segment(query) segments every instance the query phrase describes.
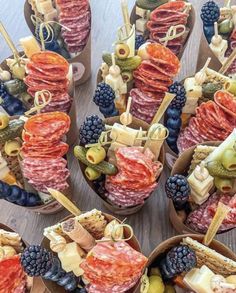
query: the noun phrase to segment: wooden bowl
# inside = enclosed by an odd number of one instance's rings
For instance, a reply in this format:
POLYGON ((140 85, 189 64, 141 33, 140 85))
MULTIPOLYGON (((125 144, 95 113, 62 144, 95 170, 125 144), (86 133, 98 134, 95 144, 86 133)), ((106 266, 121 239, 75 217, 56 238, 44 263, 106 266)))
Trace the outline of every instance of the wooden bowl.
MULTIPOLYGON (((76 86, 80 85, 84 83, 90 78, 91 74, 91 31, 90 29, 90 34, 88 38, 87 43, 83 50, 73 58, 67 59, 69 63, 73 65, 73 67, 75 75, 75 84, 76 86)), ((26 0, 25 3, 24 8, 24 12, 25 20, 29 28, 33 35, 35 34, 35 29, 34 25, 31 20, 31 15, 33 15, 34 14, 28 1, 29 0, 26 0)))
MULTIPOLYGON (((71 86, 69 89, 69 94, 73 97, 73 101, 69 115, 71 119, 71 126, 69 131, 67 135, 67 141, 69 145, 71 145, 75 142, 76 138, 74 134, 78 132, 76 121, 75 98, 75 87, 73 79, 71 82, 71 86)), ((49 203, 43 205, 31 207, 24 207, 34 212, 42 214, 55 214, 59 212, 65 208, 59 203, 55 200, 54 200, 49 203)), ((30 192, 36 193, 38 192, 34 189, 32 187, 24 177, 22 175, 22 180, 20 181, 23 181, 25 190, 29 191, 30 192)), ((69 197, 67 198, 72 198, 71 182, 69 177, 68 181, 69 187, 63 192, 69 197)), ((4 70, 9 70, 9 67, 7 66, 6 59, 10 58, 14 58, 11 56, 7 58, 0 64, 0 67, 4 70)), ((10 118, 14 119, 18 119, 20 117, 18 116, 13 116, 10 118)), ((19 53, 22 57, 25 54, 22 52, 19 53)), ((15 162, 20 165, 19 161, 15 162)), ((8 202, 12 205, 13 203, 8 202)))
MULTIPOLYGON (((62 287, 58 285, 54 282, 48 280, 44 280, 45 279, 42 280, 46 288, 52 293, 66 293, 67 291, 62 287)), ((127 243, 134 249, 139 252, 141 252, 140 244, 135 236, 133 236, 127 243)), ((47 249, 50 250, 50 241, 45 237, 44 237, 41 243, 42 246, 47 249)), ((121 222, 120 220, 109 214, 103 213, 103 214, 108 222, 110 222, 115 219, 119 222, 121 222)), ((125 226, 124 229, 124 236, 126 237, 130 236, 129 231, 125 226)), ((75 216, 71 215, 59 222, 62 222, 75 216)), ((133 293, 135 289, 131 288, 127 293, 133 293)))
MULTIPOLYGON (((179 245, 183 238, 189 237, 200 242, 203 242, 204 235, 188 234, 183 234, 185 235, 181 235, 175 236, 166 240, 158 245, 150 255, 148 259, 148 264, 147 262, 146 268, 148 268, 155 262, 162 258, 165 253, 169 251, 172 247, 179 245)), ((216 240, 213 240, 210 245, 209 247, 213 249, 219 253, 233 260, 234 261, 236 261, 236 254, 226 246, 220 242, 216 240)), ((141 284, 140 282, 136 288, 135 293, 139 293, 141 284)))
MULTIPOLYGON (((186 27, 189 28, 189 32, 184 44, 184 45, 181 50, 179 54, 177 55, 179 59, 181 59, 185 50, 187 46, 188 41, 192 33, 196 20, 196 15, 195 10, 193 5, 192 5, 190 13, 188 19, 186 27)), ((131 24, 135 24, 137 19, 140 18, 140 17, 136 15, 136 6, 134 6, 131 13, 130 20, 131 24)))
MULTIPOLYGON (((99 196, 103 203, 109 210, 115 214, 120 215, 129 215, 133 214, 137 212, 142 208, 144 204, 142 204, 130 207, 121 207, 113 204, 108 201, 107 200, 105 196, 102 196, 98 194, 94 185, 92 181, 88 180, 84 173, 85 170, 87 166, 82 163, 79 160, 79 164, 84 178, 93 191, 99 196)), ((149 124, 143 121, 136 118, 133 118, 133 122, 128 126, 134 129, 139 129, 141 126, 143 130, 147 130, 149 128, 149 124)), ((109 125, 113 125, 115 123, 120 123, 119 116, 115 116, 117 117, 113 117, 106 119, 105 118, 105 123, 109 125)), ((161 150, 160 157, 159 155, 159 160, 163 165, 163 167, 165 162, 164 151, 164 147, 162 147, 161 150)), ((157 183, 160 180, 161 176, 157 179, 157 183)))
MULTIPOLYGON (((196 146, 193 146, 182 153, 176 161, 173 167, 171 174, 171 176, 177 174, 186 175, 190 166, 191 162, 196 146)), ((177 232, 181 234, 188 233, 200 234, 187 226, 183 221, 182 217, 179 215, 175 208, 171 199, 169 199, 169 217, 172 224, 174 228, 177 232)), ((219 146, 221 142, 217 141, 218 142, 205 142, 200 144, 200 145, 219 146)))

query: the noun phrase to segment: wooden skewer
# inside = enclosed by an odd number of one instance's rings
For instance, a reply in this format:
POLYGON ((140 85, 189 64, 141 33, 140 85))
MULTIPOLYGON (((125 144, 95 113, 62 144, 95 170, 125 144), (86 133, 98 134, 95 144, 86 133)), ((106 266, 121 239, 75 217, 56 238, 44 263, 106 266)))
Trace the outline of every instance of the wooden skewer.
POLYGON ((19 57, 19 54, 14 44, 6 30, 1 21, 0 22, 0 31, 4 38, 10 49, 12 50, 13 54, 14 55, 19 57))
POLYGON ((121 7, 122 9, 123 19, 126 31, 127 37, 129 36, 130 32, 130 25, 131 27, 129 14, 127 0, 121 0, 121 7))
POLYGON ((235 59, 236 57, 236 47, 228 58, 227 60, 220 69, 219 72, 219 73, 224 74, 228 69, 231 65, 235 59))
POLYGON ((63 206, 71 213, 75 216, 77 216, 81 214, 82 212, 77 208, 73 202, 68 199, 65 195, 58 191, 54 189, 50 188, 47 189, 50 194, 63 206))
POLYGON ((165 96, 160 106, 151 123, 152 126, 154 123, 158 123, 162 117, 164 113, 170 104, 173 99, 174 99, 176 95, 174 94, 172 94, 167 92, 166 91, 165 96))
POLYGON ((132 115, 130 114, 130 110, 132 101, 132 97, 130 97, 129 96, 127 105, 126 110, 125 112, 121 114, 120 119, 121 123, 126 126, 132 123, 132 115))
POLYGON ((230 210, 230 208, 222 203, 219 203, 215 214, 213 218, 206 234, 204 237, 203 244, 207 246, 209 246, 212 241, 214 238, 222 223, 229 212, 230 210))

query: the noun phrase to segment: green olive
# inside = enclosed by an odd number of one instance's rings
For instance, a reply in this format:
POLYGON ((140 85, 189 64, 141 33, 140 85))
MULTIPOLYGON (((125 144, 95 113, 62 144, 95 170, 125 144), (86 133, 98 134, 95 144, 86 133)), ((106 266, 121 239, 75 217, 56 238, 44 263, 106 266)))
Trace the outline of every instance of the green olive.
POLYGON ((229 19, 226 19, 222 21, 219 25, 219 33, 222 34, 229 34, 233 31, 234 27, 233 21, 229 19))
POLYGON ((106 157, 106 152, 104 148, 100 146, 94 146, 96 147, 92 147, 87 151, 86 156, 86 158, 90 163, 95 165, 98 164, 103 161, 106 157))
POLYGON ((233 148, 231 149, 226 149, 223 154, 221 158, 221 162, 225 169, 227 169, 229 171, 235 171, 236 169, 236 152, 233 148))
POLYGON ((5 129, 9 124, 9 117, 8 115, 4 113, 0 113, 0 130, 5 129))
POLYGON ((160 269, 158 268, 151 268, 150 272, 150 276, 153 275, 161 276, 160 269))
POLYGON ((132 79, 133 81, 133 76, 131 72, 129 71, 124 71, 121 73, 123 81, 126 82, 126 83, 131 81, 132 79))
POLYGON ((12 73, 15 79, 16 78, 22 80, 24 79, 26 74, 25 67, 17 63, 13 65, 12 68, 12 73))
POLYGON ((101 173, 90 167, 87 167, 85 170, 85 174, 87 178, 91 181, 98 179, 101 175, 101 173))
POLYGON ((226 193, 231 192, 233 188, 233 184, 234 180, 230 179, 224 178, 215 177, 214 179, 214 183, 217 189, 221 191, 222 193, 226 193))
POLYGON ((116 55, 119 59, 124 59, 128 58, 128 57, 130 53, 130 49, 128 45, 123 43, 121 44, 117 44, 115 49, 116 55))
POLYGON ((156 275, 154 275, 149 277, 149 287, 147 292, 150 293, 164 293, 165 287, 161 277, 156 275))
POLYGON ((13 157, 18 155, 20 151, 21 147, 21 143, 17 140, 13 140, 11 141, 7 141, 4 146, 4 150, 5 152, 8 156, 12 156, 13 157))
POLYGON ((170 285, 166 285, 165 288, 165 289, 164 293, 176 293, 176 291, 174 287, 170 285))

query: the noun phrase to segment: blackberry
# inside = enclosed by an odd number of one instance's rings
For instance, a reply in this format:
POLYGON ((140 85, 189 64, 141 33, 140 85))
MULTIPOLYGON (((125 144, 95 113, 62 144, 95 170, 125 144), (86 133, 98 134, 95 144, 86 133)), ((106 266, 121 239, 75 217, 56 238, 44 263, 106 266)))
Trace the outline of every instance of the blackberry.
POLYGON ((3 99, 8 96, 8 93, 3 82, 0 82, 0 97, 3 99))
POLYGON ((101 134, 105 129, 105 126, 101 118, 100 118, 96 115, 91 115, 93 116, 88 116, 82 125, 80 129, 80 143, 84 145, 89 144, 97 143, 99 138, 101 134))
POLYGON ((194 251, 186 245, 178 245, 170 250, 167 254, 165 258, 161 263, 161 272, 164 279, 170 279, 177 275, 181 274, 181 273, 190 271, 190 270, 197 265, 196 255, 194 251))
POLYGON ((187 202, 189 198, 190 192, 190 187, 188 183, 187 179, 185 176, 176 174, 176 175, 169 177, 166 182, 165 189, 167 196, 167 197, 171 198, 176 209, 182 209, 182 208, 187 202))
POLYGON ((135 50, 138 50, 140 46, 142 46, 145 42, 145 40, 143 36, 138 34, 135 36, 135 50))
POLYGON ((220 10, 218 5, 213 1, 207 1, 202 7, 201 12, 201 16, 200 14, 202 21, 203 19, 204 24, 213 24, 219 20, 220 14, 220 10))
POLYGON ((21 256, 21 264, 24 270, 28 275, 32 277, 35 276, 42 276, 51 268, 52 264, 52 258, 53 258, 52 254, 45 249, 38 245, 31 245, 25 249, 21 256))
POLYGON ((174 82, 169 88, 169 92, 177 95, 175 97, 173 100, 170 105, 170 108, 182 109, 185 105, 186 101, 186 92, 184 86, 179 82, 174 82))
POLYGON ((115 93, 111 86, 103 82, 102 82, 98 84, 96 89, 95 92, 93 99, 94 102, 97 106, 106 108, 107 107, 114 103, 115 95, 115 93))

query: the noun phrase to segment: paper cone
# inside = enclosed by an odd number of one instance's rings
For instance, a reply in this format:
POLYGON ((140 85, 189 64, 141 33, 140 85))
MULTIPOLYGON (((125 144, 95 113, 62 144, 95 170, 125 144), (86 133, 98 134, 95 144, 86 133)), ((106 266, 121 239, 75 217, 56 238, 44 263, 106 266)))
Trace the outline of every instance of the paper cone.
MULTIPOLYGON (((75 87, 84 83, 90 78, 91 74, 91 30, 90 33, 87 43, 82 52, 81 52, 76 56, 67 60, 70 64, 73 64, 75 81, 75 87)), ((26 22, 29 28, 34 36, 35 28, 31 20, 31 16, 33 13, 31 6, 28 1, 28 0, 25 1, 24 10, 24 14, 26 22)))
MULTIPOLYGON (((200 242, 203 242, 204 235, 188 234, 184 234, 186 235, 180 235, 170 238, 158 245, 150 255, 149 258, 146 268, 148 268, 155 262, 153 261, 158 261, 159 258, 163 257, 163 254, 167 253, 172 247, 179 245, 182 241, 183 238, 189 237, 200 242)), ((217 252, 235 261, 236 261, 236 257, 235 253, 226 246, 220 242, 216 240, 213 240, 210 245, 209 247, 213 249, 217 252)), ((139 293, 140 291, 140 284, 141 286, 140 282, 139 284, 134 292, 139 293)))
MULTIPOLYGON (((67 291, 62 287, 58 285, 54 282, 46 280, 43 279, 43 282, 46 288, 52 293, 66 293, 67 291)), ((134 249, 139 252, 141 252, 140 244, 135 236, 133 236, 127 243, 134 249)), ((42 241, 41 246, 42 246, 47 249, 50 250, 50 242, 45 236, 42 241)), ((109 214, 103 213, 103 214, 108 222, 110 222, 115 219, 119 222, 121 222, 120 220, 109 214)), ((125 238, 129 236, 129 231, 125 226, 124 228, 124 234, 125 238)), ((59 222, 62 222, 75 216, 71 215, 63 219, 59 222)), ((127 293, 133 293, 134 291, 134 289, 130 289, 127 293)))
MULTIPOLYGON (((183 220, 183 216, 186 215, 184 211, 178 212, 176 210, 173 204, 172 200, 169 199, 169 217, 172 224, 175 230, 180 234, 189 233, 200 234, 186 226, 183 220)), ((182 153, 176 161, 174 165, 172 170, 171 175, 172 176, 176 174, 186 175, 190 166, 191 162, 196 146, 193 146, 182 153)), ((219 142, 206 142, 199 144, 201 145, 218 146, 221 142, 217 141, 219 142)))
MULTIPOLYGON (((97 191, 92 181, 88 180, 84 173, 85 170, 87 166, 86 166, 82 163, 79 160, 79 164, 84 178, 93 191, 99 196, 105 206, 111 211, 115 214, 120 215, 129 215, 133 214, 137 212, 142 208, 144 204, 137 205, 132 207, 122 207, 114 205, 107 201, 107 200, 104 196, 100 196, 97 192, 97 191)), ((143 130, 147 130, 150 126, 145 122, 134 117, 133 118, 133 122, 128 126, 134 129, 139 129, 141 126, 143 130)), ((117 117, 112 117, 104 120, 105 123, 109 125, 113 125, 115 123, 120 123, 120 119, 119 116, 115 116, 117 117)), ((161 152, 159 157, 159 161, 164 165, 165 160, 164 153, 164 148, 162 145, 161 152)), ((162 173, 157 180, 157 182, 159 181, 163 173, 162 171, 162 173)))

